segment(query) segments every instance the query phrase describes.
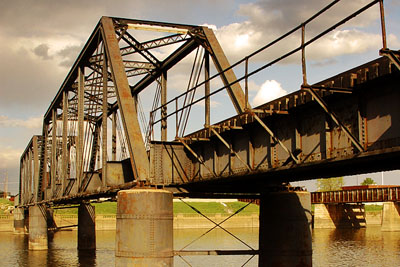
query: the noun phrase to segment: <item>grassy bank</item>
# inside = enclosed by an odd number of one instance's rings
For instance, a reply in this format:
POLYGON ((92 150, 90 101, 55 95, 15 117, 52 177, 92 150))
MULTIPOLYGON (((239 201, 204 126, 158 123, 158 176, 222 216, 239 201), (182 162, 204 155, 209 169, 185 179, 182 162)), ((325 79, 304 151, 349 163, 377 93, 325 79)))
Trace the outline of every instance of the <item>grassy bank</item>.
MULTIPOLYGON (((381 212, 383 208, 383 205, 364 205, 365 209, 365 212, 381 212)), ((314 213, 315 207, 313 203, 312 208, 312 213, 314 213)))
POLYGON ((3 198, 0 198, 0 214, 10 214, 10 208, 12 208, 14 204, 13 203, 13 202, 3 198))
POLYGON ((365 205, 365 211, 368 212, 378 212, 382 211, 383 207, 383 205, 365 205))
MULTIPOLYGON (((207 214, 231 214, 246 205, 248 203, 238 202, 229 202, 225 203, 215 202, 189 202, 189 204, 194 207, 201 212, 207 214)), ((94 203, 96 214, 116 214, 117 206, 117 202, 106 202, 102 203, 94 203)), ((191 208, 182 202, 174 202, 173 204, 174 214, 195 214, 196 212, 191 208)), ((239 213, 241 214, 251 214, 259 212, 259 208, 256 204, 251 204, 239 213)), ((56 209, 54 214, 77 214, 79 209, 75 208, 63 209, 56 209)))

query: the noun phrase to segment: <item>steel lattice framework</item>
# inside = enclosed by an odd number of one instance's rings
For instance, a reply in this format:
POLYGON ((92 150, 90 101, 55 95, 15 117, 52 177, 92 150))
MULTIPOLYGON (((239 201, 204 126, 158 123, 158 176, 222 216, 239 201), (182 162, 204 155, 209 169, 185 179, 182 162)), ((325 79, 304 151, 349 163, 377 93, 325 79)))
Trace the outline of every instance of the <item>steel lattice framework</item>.
POLYGON ((397 168, 397 159, 400 152, 400 112, 397 107, 400 62, 398 52, 387 48, 383 8, 383 1, 375 0, 308 40, 304 37, 307 25, 337 3, 333 2, 297 27, 234 64, 230 65, 212 30, 206 27, 118 18, 102 17, 67 76, 45 115, 42 136, 34 136, 21 158, 20 205, 29 205, 39 202, 57 203, 112 195, 121 189, 136 186, 167 186, 185 192, 241 193, 262 191, 267 186, 279 185, 284 182, 397 168), (305 50, 307 46, 376 4, 380 7, 382 31, 383 57, 313 85, 307 83, 305 50), (301 53, 303 80, 301 90, 255 108, 248 105, 248 78, 297 52, 301 53), (300 32, 299 47, 253 70, 248 69, 250 60, 287 37, 300 32), (185 92, 173 98, 167 99, 168 72, 182 61, 193 61, 188 85, 185 92), (220 92, 228 94, 237 115, 217 124, 210 124, 210 98, 220 92), (185 132, 192 107, 200 102, 204 103, 204 128, 187 136, 185 132), (147 90, 154 90, 154 100, 146 127, 141 126, 141 108, 140 95, 147 90), (175 138, 170 142, 167 137, 167 120, 175 119, 175 138), (232 69, 241 65, 244 69, 242 77, 237 78, 232 69), (146 31, 159 33, 155 38, 147 39, 146 31), (219 78, 219 89, 212 88, 211 83, 219 78), (155 124, 160 126, 160 134, 155 137, 155 124), (214 65, 210 67, 210 57, 214 65))

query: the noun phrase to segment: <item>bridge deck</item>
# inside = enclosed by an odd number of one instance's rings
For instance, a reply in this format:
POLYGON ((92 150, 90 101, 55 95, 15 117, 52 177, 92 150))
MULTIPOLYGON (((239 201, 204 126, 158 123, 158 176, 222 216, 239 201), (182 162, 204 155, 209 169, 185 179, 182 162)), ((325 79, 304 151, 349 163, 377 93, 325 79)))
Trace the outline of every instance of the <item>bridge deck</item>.
POLYGON ((312 204, 323 204, 346 203, 353 203, 376 202, 388 202, 392 201, 395 202, 400 201, 400 186, 394 186, 386 187, 382 186, 382 187, 367 188, 363 189, 342 190, 338 191, 320 192, 311 192, 311 200, 312 204))

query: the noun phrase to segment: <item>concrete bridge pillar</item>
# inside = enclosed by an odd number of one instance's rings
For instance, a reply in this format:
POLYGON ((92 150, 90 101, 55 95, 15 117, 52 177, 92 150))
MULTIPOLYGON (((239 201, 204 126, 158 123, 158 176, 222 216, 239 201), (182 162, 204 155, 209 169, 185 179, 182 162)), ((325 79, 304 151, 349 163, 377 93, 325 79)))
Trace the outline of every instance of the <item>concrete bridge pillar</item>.
POLYGON ((24 208, 15 208, 13 212, 14 222, 14 233, 17 234, 24 234, 26 233, 25 228, 25 223, 24 208))
POLYGON ((95 207, 89 203, 81 203, 78 209, 78 250, 96 250, 96 244, 95 221, 95 207))
POLYGON ((381 230, 384 231, 400 231, 400 206, 398 202, 385 202, 384 204, 383 202, 382 221, 381 230))
POLYGON ((259 257, 259 266, 291 266, 312 266, 312 245, 311 222, 311 197, 309 192, 300 191, 292 192, 284 191, 286 192, 276 192, 263 194, 260 200, 259 257))
POLYGON ((364 204, 345 204, 314 204, 314 229, 329 228, 362 228, 366 227, 365 211, 364 204))
POLYGON ((36 205, 29 207, 29 239, 28 246, 29 250, 48 250, 48 243, 47 220, 47 210, 46 206, 42 205, 36 205))
POLYGON ((115 266, 173 266, 173 196, 171 192, 163 190, 151 189, 134 189, 132 190, 122 190, 118 192, 116 232, 115 266))

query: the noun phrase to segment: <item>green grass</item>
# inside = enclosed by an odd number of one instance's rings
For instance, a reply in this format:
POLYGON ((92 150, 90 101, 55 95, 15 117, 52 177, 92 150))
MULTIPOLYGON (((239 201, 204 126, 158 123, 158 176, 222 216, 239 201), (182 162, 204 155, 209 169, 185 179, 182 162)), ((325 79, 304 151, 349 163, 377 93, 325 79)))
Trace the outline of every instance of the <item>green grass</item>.
POLYGON ((12 206, 15 204, 13 202, 8 200, 9 199, 1 198, 0 199, 0 205, 3 204, 7 204, 12 206))
POLYGON ((10 214, 8 210, 8 212, 4 212, 7 210, 8 206, 13 206, 14 204, 13 202, 3 198, 0 198, 0 214, 10 214))
MULTIPOLYGON (((229 202, 225 203, 226 207, 222 203, 216 202, 189 202, 187 203, 199 210, 201 212, 207 214, 214 214, 218 213, 223 214, 231 214, 247 204, 242 202, 229 202)), ((116 202, 106 202, 102 203, 94 203, 96 214, 116 214, 117 204, 116 202)), ((182 202, 173 202, 174 210, 174 214, 195 214, 196 212, 184 203, 182 202)), ((259 208, 256 204, 251 204, 238 214, 250 214, 259 212, 259 208)), ((55 214, 78 214, 78 208, 77 208, 61 209, 56 209, 55 214)))
POLYGON ((383 207, 383 205, 365 205, 365 211, 368 212, 375 212, 382 211, 383 207))

